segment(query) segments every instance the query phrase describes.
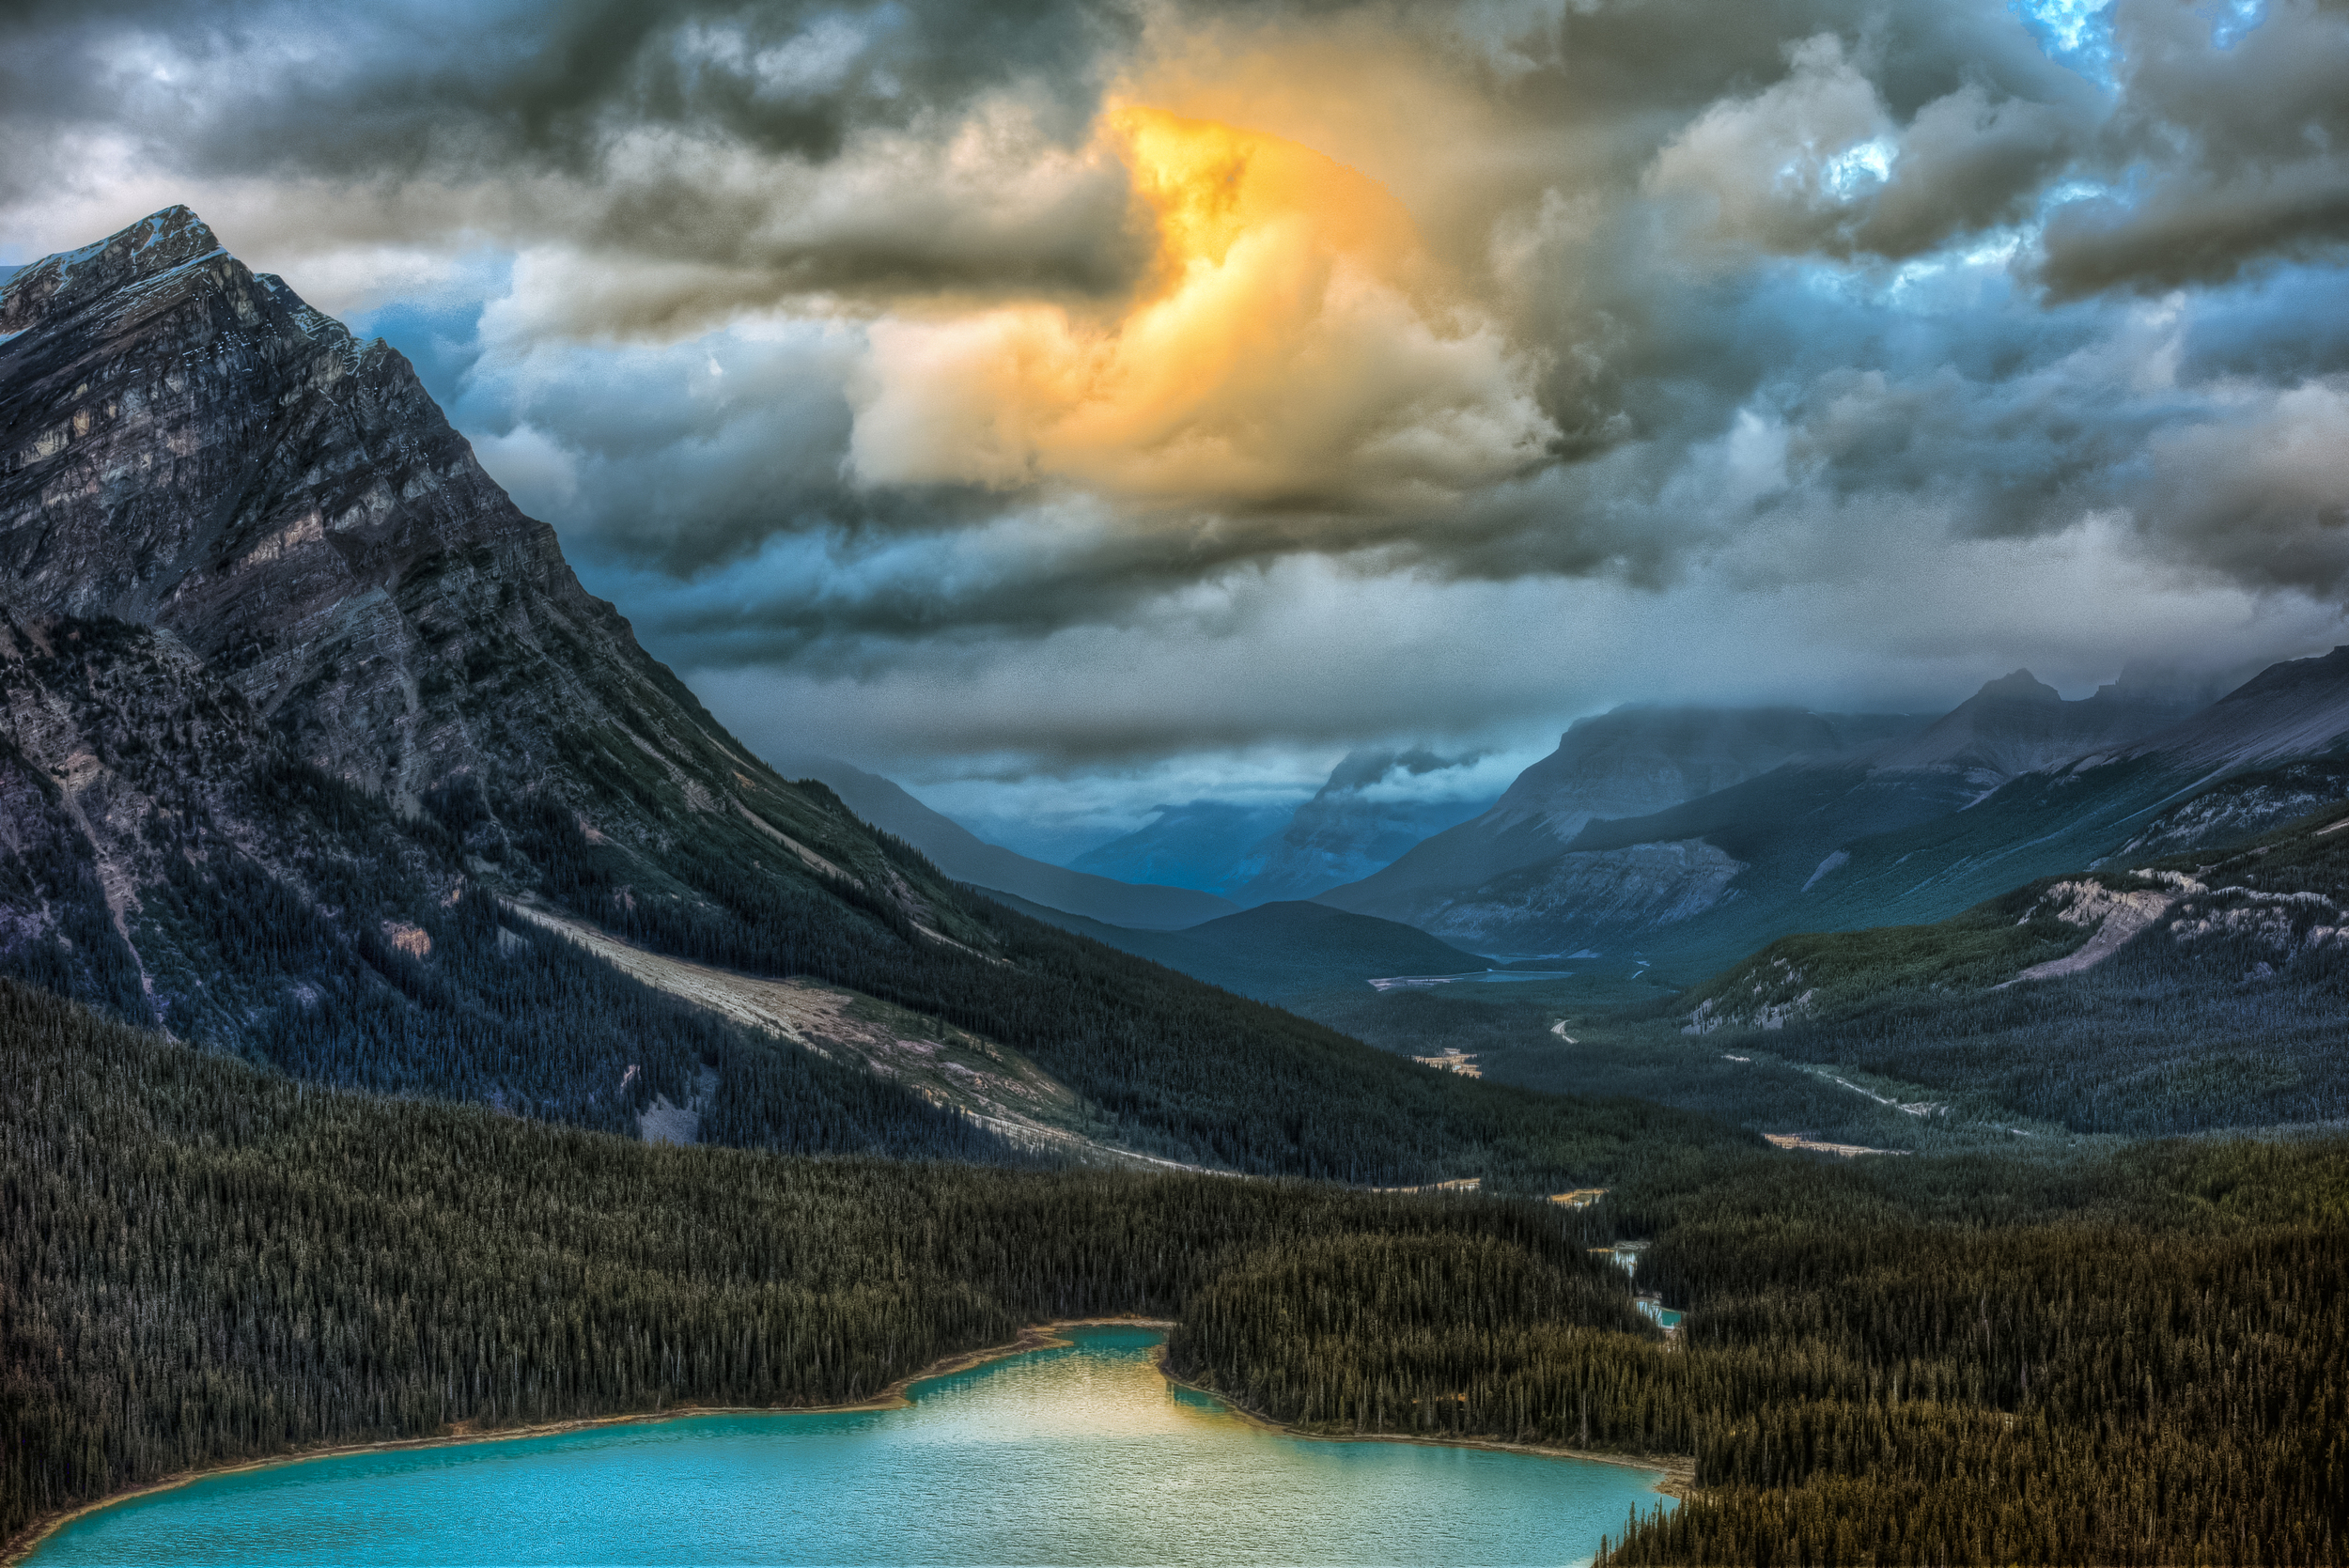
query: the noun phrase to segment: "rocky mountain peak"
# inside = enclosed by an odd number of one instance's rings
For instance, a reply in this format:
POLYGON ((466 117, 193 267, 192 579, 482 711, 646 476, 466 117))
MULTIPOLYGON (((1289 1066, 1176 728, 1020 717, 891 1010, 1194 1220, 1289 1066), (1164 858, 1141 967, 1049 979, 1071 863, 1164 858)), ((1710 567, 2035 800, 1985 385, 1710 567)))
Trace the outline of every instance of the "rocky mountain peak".
POLYGON ((2147 690, 2140 695, 2118 682, 2083 700, 2068 702, 2024 668, 1992 681, 1914 738, 1880 754, 1877 766, 1888 772, 1934 770, 1962 782, 1966 793, 1977 799, 2012 777, 2064 763, 2101 748, 2124 743, 2178 719, 2194 706, 2190 700, 2147 690))
POLYGON ((379 341, 364 346, 276 277, 253 274, 188 208, 175 207, 16 274, 4 294, 13 334, 0 344, 0 600, 14 617, 102 617, 154 629, 185 646, 318 767, 409 809, 453 774, 540 767, 546 735, 527 738, 528 715, 596 711, 581 682, 640 688, 649 676, 624 622, 580 588, 548 527, 517 510, 425 392, 405 358, 379 341), (559 635, 583 653, 548 667, 546 640, 559 635), (484 703, 513 681, 517 702, 484 703))
POLYGON ((226 254, 210 228, 188 207, 176 205, 162 210, 92 244, 42 258, 16 272, 0 289, 0 334, 13 335, 183 268, 226 254))
POLYGON ((1976 701, 1999 704, 2025 703, 2044 705, 2060 704, 2062 700, 2058 690, 2040 681, 2026 668, 2020 668, 2007 675, 1986 682, 1976 694, 1976 701))

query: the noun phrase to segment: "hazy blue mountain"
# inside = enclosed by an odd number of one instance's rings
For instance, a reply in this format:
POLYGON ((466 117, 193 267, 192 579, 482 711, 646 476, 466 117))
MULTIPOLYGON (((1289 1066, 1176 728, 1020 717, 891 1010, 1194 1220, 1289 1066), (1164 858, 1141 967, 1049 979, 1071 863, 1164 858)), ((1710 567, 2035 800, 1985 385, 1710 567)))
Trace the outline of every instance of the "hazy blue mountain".
POLYGON ((1487 959, 1442 942, 1409 926, 1298 901, 1273 902, 1179 931, 1143 931, 1115 926, 1020 900, 1014 907, 1030 915, 1246 996, 1272 1002, 1392 975, 1468 973, 1487 969, 1487 959))
MULTIPOLYGON (((1938 920, 2034 877, 2093 864, 2145 831, 2147 820, 2251 762, 2322 752, 2349 731, 2349 659, 2278 665, 2205 711, 2181 719, 2193 697, 2159 683, 2124 680, 2074 703, 2021 672, 1996 681, 1913 737, 1845 758, 1804 759, 1645 816, 1587 822, 1561 851, 1468 889, 1423 893, 1411 921, 1445 939, 1500 951, 1553 951, 1564 945, 1637 950, 1691 978, 1783 934, 1938 920)), ((2211 808, 2212 824, 2264 821, 2324 784, 2304 779, 2291 789, 2211 808)))
POLYGON ((1074 868, 1132 880, 1147 879, 1215 893, 1243 906, 1310 897, 1377 872, 1429 836, 1480 815, 1492 800, 1465 794, 1451 776, 1477 759, 1443 757, 1423 747, 1359 749, 1340 760, 1316 794, 1291 811, 1204 800, 1163 809, 1151 824, 1070 862, 1074 868))
POLYGON ((1244 878, 1237 871, 1249 847, 1282 825, 1290 815, 1289 808, 1200 800, 1184 804, 1159 807, 1153 820, 1142 828, 1078 856, 1069 862, 1071 869, 1131 882, 1161 884, 1221 894, 1244 878))
POLYGON ((1311 897, 1379 871, 1432 835, 1481 815, 1494 803, 1490 798, 1463 798, 1444 788, 1445 776, 1475 760, 1444 758, 1421 746, 1403 750, 1363 749, 1344 757, 1316 796, 1298 808, 1286 824, 1250 846, 1221 891, 1242 906, 1311 897))
POLYGON ((1183 886, 1134 884, 1044 862, 984 841, 947 816, 929 808, 889 779, 836 758, 796 755, 777 764, 788 777, 813 777, 830 787, 858 816, 914 846, 952 878, 1115 924, 1155 929, 1191 925, 1237 908, 1233 902, 1183 886))
MULTIPOLYGON (((1554 860, 1583 827, 1594 820, 1641 816, 1710 794, 1799 758, 1821 759, 1854 753, 1921 729, 1925 721, 1900 716, 1828 716, 1789 707, 1722 708, 1633 706, 1579 721, 1565 732, 1556 752, 1527 768, 1489 810, 1415 846, 1384 869, 1360 881, 1320 894, 1318 902, 1431 929, 1465 896, 1513 871, 1554 860)), ((1511 935, 1501 945, 1520 952, 1549 951, 1538 943, 1519 946, 1511 935)))

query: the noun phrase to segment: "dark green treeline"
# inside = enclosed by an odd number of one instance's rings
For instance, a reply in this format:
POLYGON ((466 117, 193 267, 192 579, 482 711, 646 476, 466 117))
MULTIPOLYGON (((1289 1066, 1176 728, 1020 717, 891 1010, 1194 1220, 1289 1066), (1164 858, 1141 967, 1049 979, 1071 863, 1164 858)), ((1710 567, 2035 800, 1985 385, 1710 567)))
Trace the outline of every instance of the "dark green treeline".
POLYGON ((1698 1498, 1638 1523, 1609 1557, 1614 1563, 2321 1562, 2349 1560, 2349 1146, 2177 1145, 2035 1173, 1977 1162, 1769 1170, 1690 1194, 1624 1193, 1625 1205, 1685 1215, 1641 1258, 1641 1278, 1692 1311, 1671 1347, 1579 1327, 1555 1306, 1569 1286, 1521 1251, 1507 1265, 1475 1237, 1339 1237, 1228 1273, 1198 1294, 1169 1345, 1174 1368, 1271 1417, 1331 1432, 1413 1432, 1694 1455, 1698 1498))
POLYGON ((1624 1321, 1626 1295, 1535 1206, 1387 1197, 1293 1183, 799 1158, 705 1148, 663 1149, 473 1108, 321 1091, 140 1033, 24 986, 0 986, 0 1329, 1 1538, 39 1514, 185 1468, 318 1444, 432 1435, 459 1421, 488 1426, 693 1405, 784 1405, 857 1401, 953 1352, 1007 1341, 1026 1323, 1075 1315, 1179 1312, 1203 1284, 1254 1255, 1330 1235, 1464 1236, 1574 1278, 1578 1309, 1624 1321))
POLYGON ((1176 1317, 1173 1368, 1263 1412, 1327 1431, 1479 1436, 1694 1457, 1700 1496, 1615 1543, 1616 1562, 2341 1562, 2349 1552, 2349 1144, 2183 1143, 2072 1161, 1916 1160, 1830 1167, 1766 1154, 1697 1182, 1635 1177, 1586 1216, 1521 1203, 1380 1196, 1294 1183, 997 1170, 654 1147, 481 1110, 320 1091, 132 1032, 26 988, 0 986, 0 1533, 41 1513, 187 1467, 315 1445, 692 1404, 764 1405, 847 1402, 1038 1319, 1136 1312, 1176 1317), (1620 1229, 1655 1232, 1641 1276, 1691 1313, 1672 1345, 1632 1315, 1620 1273, 1584 1250, 1620 1229))

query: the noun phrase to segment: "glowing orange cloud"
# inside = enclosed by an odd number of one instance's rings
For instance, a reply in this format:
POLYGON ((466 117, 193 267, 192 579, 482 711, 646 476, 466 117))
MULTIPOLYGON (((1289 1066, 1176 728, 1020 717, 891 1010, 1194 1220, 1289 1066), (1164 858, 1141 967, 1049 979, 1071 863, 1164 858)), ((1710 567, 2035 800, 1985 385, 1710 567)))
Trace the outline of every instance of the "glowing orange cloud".
POLYGON ((890 318, 875 323, 851 450, 858 474, 869 482, 964 482, 1011 488, 1054 479, 1114 498, 1149 504, 1336 510, 1439 498, 1519 468, 1538 455, 1550 429, 1530 396, 1530 368, 1489 324, 1445 302, 1408 212, 1380 183, 1299 143, 1225 124, 1129 104, 1112 109, 1099 130, 1127 163, 1137 201, 1159 240, 1150 277, 1119 318, 1091 322, 1056 304, 1015 304, 941 319, 890 318))

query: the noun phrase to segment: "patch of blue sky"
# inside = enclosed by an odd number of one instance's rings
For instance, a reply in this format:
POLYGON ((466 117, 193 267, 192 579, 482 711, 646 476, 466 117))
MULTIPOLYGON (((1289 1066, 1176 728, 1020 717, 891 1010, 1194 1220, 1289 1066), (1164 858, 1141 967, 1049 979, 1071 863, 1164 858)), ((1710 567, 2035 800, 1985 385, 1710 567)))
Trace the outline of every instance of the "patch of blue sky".
POLYGON ((486 248, 460 257, 443 281, 428 293, 393 298, 351 316, 345 324, 362 340, 381 336, 413 364, 429 395, 455 417, 470 375, 484 351, 478 328, 488 303, 511 292, 514 259, 509 253, 486 248))
POLYGON ((1963 242, 1922 256, 1909 258, 1873 278, 1873 297, 1885 304, 1912 313, 1939 314, 1954 308, 1978 306, 2012 293, 2015 262, 2035 240, 2034 229, 2006 227, 1972 236, 1963 242))
POLYGON ((1865 311, 1889 309, 1906 315, 1933 315, 2001 303, 2014 293, 2015 262, 2037 243, 2037 225, 2005 226, 1973 234, 1927 254, 1891 261, 1867 256, 1845 260, 1811 257, 1795 264, 1801 290, 1814 301, 1829 300, 1865 311))
POLYGON ((2265 21, 2266 0, 2220 0, 2214 8, 2216 13, 2212 34, 2214 45, 2221 49, 2229 49, 2265 21))
POLYGON ((2106 86, 2113 85, 2111 10, 2115 0, 2012 0, 2011 8, 2023 20, 2049 57, 2106 86))
POLYGON ((1821 167, 1821 182, 1841 199, 1851 200, 1888 181, 1899 151, 1896 144, 1888 138, 1880 137, 1855 146, 1827 161, 1821 167))

